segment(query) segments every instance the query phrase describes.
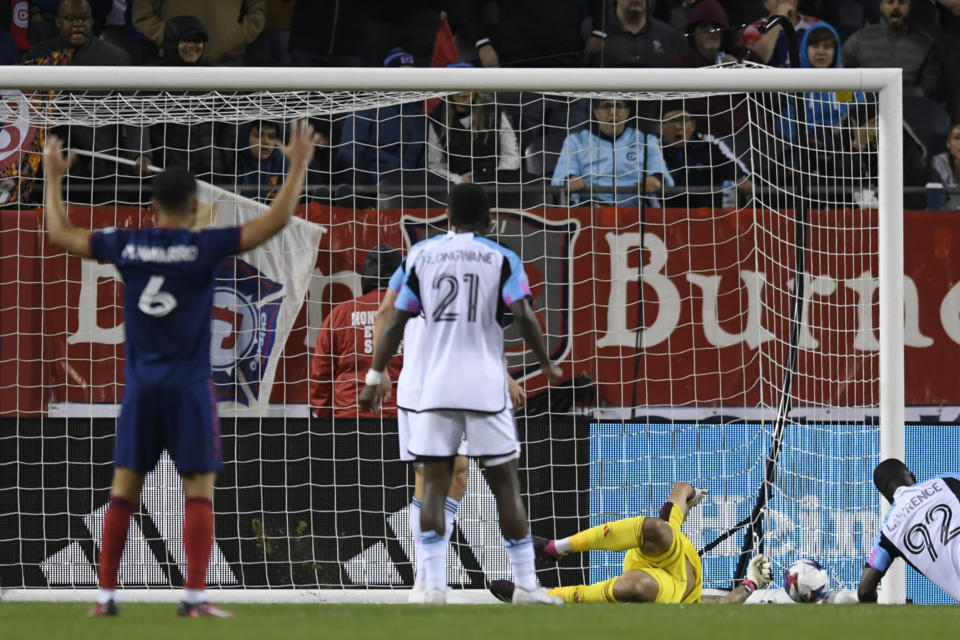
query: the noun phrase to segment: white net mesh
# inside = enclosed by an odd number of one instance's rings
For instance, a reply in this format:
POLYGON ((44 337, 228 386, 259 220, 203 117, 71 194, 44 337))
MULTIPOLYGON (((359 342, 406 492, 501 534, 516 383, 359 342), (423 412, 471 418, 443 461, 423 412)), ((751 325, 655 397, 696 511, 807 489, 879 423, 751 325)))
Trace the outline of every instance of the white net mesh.
MULTIPOLYGON (((275 147, 293 118, 311 118, 325 138, 310 168, 299 218, 315 223, 316 259, 305 264, 293 238, 280 239, 264 258, 244 256, 217 285, 212 355, 223 429, 225 470, 218 483, 216 543, 208 581, 218 586, 290 587, 409 586, 412 582, 408 471, 398 460, 395 420, 358 416, 356 360, 367 357, 372 314, 354 313, 340 327, 328 321, 334 308, 363 293, 362 262, 382 242, 404 249, 447 228, 442 206, 451 183, 483 182, 498 210, 491 234, 523 259, 552 355, 564 367, 569 382, 548 389, 515 330, 508 330, 507 366, 529 395, 519 423, 524 450, 521 477, 534 534, 555 538, 614 518, 656 514, 674 482, 685 480, 712 491, 705 505, 692 513, 684 530, 697 549, 745 522, 780 570, 800 556, 820 559, 840 586, 854 585, 878 524, 878 501, 869 476, 878 455, 877 231, 876 93, 707 93, 261 92, 62 93, 6 94, 5 135, 20 127, 23 154, 6 177, 5 237, 15 244, 4 271, 4 329, 4 425, 0 435, 0 582, 4 587, 93 586, 102 518, 110 481, 115 414, 123 392, 122 286, 111 266, 66 257, 42 238, 36 148, 54 131, 81 154, 65 184, 73 223, 94 228, 149 225, 150 173, 131 164, 182 165, 219 189, 201 188, 202 214, 220 226, 260 211, 282 181, 285 166, 275 147), (301 303, 284 309, 276 292, 298 279, 310 283, 301 303)), ((120 573, 124 586, 180 586, 185 571, 180 529, 182 501, 173 463, 166 457, 149 477, 120 573)), ((509 573, 490 492, 475 467, 460 509, 448 564, 451 584, 477 588, 509 573)), ((546 585, 595 581, 621 572, 621 555, 594 551, 540 575, 546 585)), ((744 527, 704 555, 704 585, 727 586, 741 556, 744 527)))

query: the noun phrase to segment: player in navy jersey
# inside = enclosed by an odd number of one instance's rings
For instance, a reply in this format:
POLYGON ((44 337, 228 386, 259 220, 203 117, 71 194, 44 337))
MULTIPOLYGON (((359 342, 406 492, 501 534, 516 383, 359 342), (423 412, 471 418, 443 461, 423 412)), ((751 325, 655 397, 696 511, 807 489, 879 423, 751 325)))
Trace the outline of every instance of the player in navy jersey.
POLYGON ((873 476, 874 484, 891 506, 877 534, 873 549, 864 567, 858 588, 858 600, 862 603, 878 602, 877 586, 895 558, 901 558, 955 599, 960 601, 960 474, 948 474, 918 483, 915 476, 902 461, 890 457, 875 468, 873 476))
POLYGON ((483 237, 490 224, 489 204, 482 187, 466 182, 451 189, 447 215, 457 232, 417 245, 421 250, 408 256, 408 268, 393 313, 375 349, 373 363, 360 398, 361 405, 372 409, 377 403, 383 368, 398 348, 408 321, 423 312, 415 355, 405 346, 406 356, 419 358, 416 421, 406 448, 423 464, 424 482, 420 541, 427 602, 439 604, 446 601, 444 504, 451 482, 454 458, 465 435, 467 456, 479 459, 496 502, 505 546, 517 583, 513 598, 514 603, 559 604, 563 601, 547 594, 537 581, 534 564, 534 550, 520 493, 517 466, 519 447, 506 378, 502 326, 503 314, 509 307, 527 344, 533 349, 546 376, 556 383, 562 376, 561 370, 551 363, 538 322, 529 303, 530 287, 517 254, 483 237))
POLYGON ((125 371, 126 386, 117 426, 114 475, 105 518, 98 572, 100 589, 91 616, 116 615, 117 574, 132 514, 137 508, 144 477, 155 465, 166 447, 182 477, 185 500, 183 538, 187 561, 184 598, 176 611, 183 617, 224 617, 232 615, 206 602, 205 585, 214 532, 213 505, 215 475, 224 467, 210 360, 214 268, 223 257, 256 248, 282 229, 294 211, 303 186, 305 170, 319 140, 310 124, 296 121, 292 127, 289 145, 279 147, 290 163, 286 182, 267 213, 239 227, 197 230, 193 229, 198 206, 196 181, 184 168, 170 167, 153 179, 153 205, 157 218, 156 228, 91 230, 74 227, 68 219, 61 194, 63 177, 74 157, 63 154, 62 141, 51 135, 44 151, 46 222, 50 242, 72 254, 115 263, 124 283, 125 371))

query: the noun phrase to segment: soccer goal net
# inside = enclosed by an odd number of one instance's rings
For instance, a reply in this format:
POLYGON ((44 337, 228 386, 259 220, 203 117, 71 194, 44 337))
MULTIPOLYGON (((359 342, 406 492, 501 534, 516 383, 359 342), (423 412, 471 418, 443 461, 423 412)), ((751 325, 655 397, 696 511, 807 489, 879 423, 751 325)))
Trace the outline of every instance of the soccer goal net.
MULTIPOLYGON (((282 69, 179 70, 51 67, 0 70, 4 96, 2 147, 2 387, 0 429, 0 589, 27 597, 72 597, 94 587, 102 524, 109 493, 116 419, 124 388, 123 286, 113 266, 65 255, 44 237, 41 147, 54 134, 78 155, 64 186, 72 222, 86 228, 154 225, 150 184, 156 168, 183 164, 200 179, 198 225, 237 225, 266 210, 286 168, 279 147, 292 120, 308 118, 322 134, 294 222, 263 248, 226 261, 217 269, 211 350, 226 466, 217 483, 215 544, 207 582, 229 597, 298 601, 306 593, 401 593, 413 580, 409 511, 413 473, 399 461, 395 418, 360 415, 355 401, 364 372, 350 371, 350 362, 372 350, 372 312, 332 313, 379 283, 362 265, 373 249, 386 243, 401 250, 448 229, 444 206, 450 186, 466 180, 483 184, 495 209, 489 236, 519 253, 552 356, 565 371, 565 382, 549 387, 514 329, 507 328, 506 366, 528 396, 516 415, 523 448, 521 481, 533 534, 554 538, 621 517, 656 514, 675 481, 709 488, 708 501, 689 516, 683 530, 703 555, 704 586, 727 589, 756 551, 772 556, 776 575, 798 558, 819 559, 838 588, 854 588, 882 516, 870 472, 881 457, 904 457, 903 327, 916 291, 903 285, 900 76, 896 71, 727 68, 676 70, 282 69)), ((175 467, 166 456, 146 479, 119 574, 122 588, 162 599, 184 581, 183 500, 175 467)), ((492 495, 475 465, 459 505, 448 563, 449 584, 472 590, 509 575, 492 495)), ((544 585, 593 582, 621 572, 622 554, 593 551, 540 572, 544 585)), ((902 578, 886 578, 886 598, 903 600, 902 578)))

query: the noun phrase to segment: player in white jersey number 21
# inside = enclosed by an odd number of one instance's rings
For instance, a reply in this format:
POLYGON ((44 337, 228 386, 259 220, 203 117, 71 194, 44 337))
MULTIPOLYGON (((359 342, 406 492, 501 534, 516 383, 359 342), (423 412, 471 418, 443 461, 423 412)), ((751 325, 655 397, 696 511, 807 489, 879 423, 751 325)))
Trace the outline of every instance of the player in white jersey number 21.
POLYGON ((877 586, 896 557, 901 558, 955 599, 960 600, 960 475, 948 474, 918 483, 915 476, 902 461, 891 458, 880 463, 873 472, 874 484, 891 506, 877 535, 873 549, 864 568, 858 588, 858 599, 861 603, 878 601, 877 586))
POLYGON ((530 288, 518 255, 482 236, 490 226, 490 208, 482 187, 467 182, 451 189, 447 215, 457 232, 423 245, 409 266, 391 318, 379 341, 359 399, 362 408, 375 407, 383 369, 400 344, 407 320, 421 313, 423 320, 416 355, 420 363, 419 398, 416 421, 407 448, 423 464, 424 482, 420 537, 427 603, 446 602, 444 501, 451 482, 452 464, 462 439, 466 435, 467 456, 479 459, 497 504, 503 541, 518 585, 512 601, 519 603, 559 604, 563 601, 548 594, 539 585, 535 573, 533 544, 521 498, 517 468, 519 448, 503 362, 504 353, 502 319, 509 308, 526 343, 535 353, 547 378, 559 382, 563 372, 550 361, 539 324, 530 304, 530 288))

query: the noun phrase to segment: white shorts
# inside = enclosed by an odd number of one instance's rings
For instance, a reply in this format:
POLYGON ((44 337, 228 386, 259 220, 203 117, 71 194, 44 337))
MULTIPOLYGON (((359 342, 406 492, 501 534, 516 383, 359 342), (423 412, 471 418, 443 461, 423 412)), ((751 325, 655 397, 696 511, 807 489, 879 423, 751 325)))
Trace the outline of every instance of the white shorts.
MULTIPOLYGON (((415 422, 420 414, 400 408, 398 408, 398 427, 399 457, 402 462, 415 462, 416 456, 409 452, 409 448, 411 424, 415 422)), ((467 456, 467 443, 464 438, 460 443, 456 455, 467 456)))
POLYGON ((407 445, 408 453, 416 457, 441 458, 456 454, 479 459, 488 466, 497 466, 520 456, 520 448, 512 409, 508 408, 496 414, 488 414, 455 410, 424 411, 416 414, 415 422, 410 426, 410 435, 407 445))

